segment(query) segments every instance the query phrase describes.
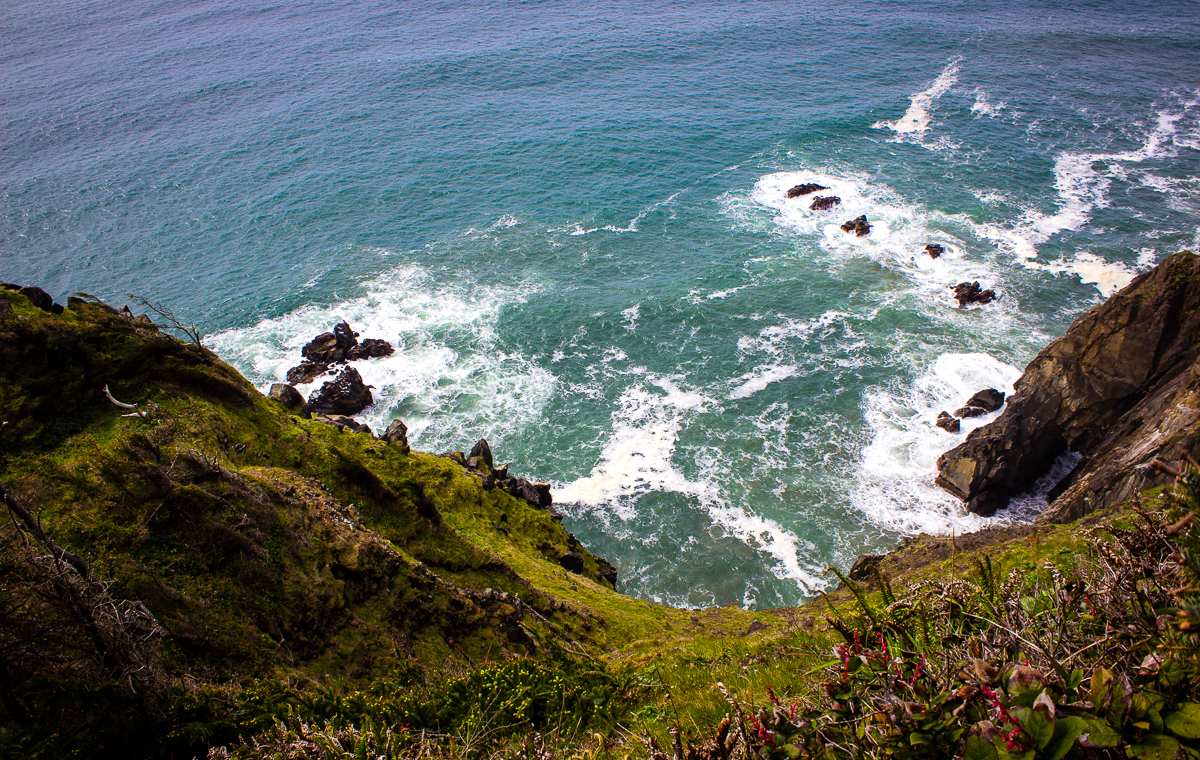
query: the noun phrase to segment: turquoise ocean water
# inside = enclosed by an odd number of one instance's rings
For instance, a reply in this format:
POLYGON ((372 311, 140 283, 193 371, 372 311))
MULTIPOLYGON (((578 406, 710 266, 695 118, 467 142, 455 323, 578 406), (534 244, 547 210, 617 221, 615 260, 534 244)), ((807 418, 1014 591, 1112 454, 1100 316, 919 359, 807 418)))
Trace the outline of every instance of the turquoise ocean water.
MULTIPOLYGON (((1200 202, 1200 7, 1196 3, 904 2, 486 2, 482 3, 8 2, 0 10, 0 279, 43 286, 59 299, 80 289, 120 305, 131 292, 165 301, 206 331, 209 344, 264 389, 298 361, 302 343, 342 319, 399 347, 395 356, 359 365, 379 400, 362 418, 378 430, 399 415, 420 450, 466 449, 483 436, 516 473, 550 480, 569 530, 619 568, 623 591, 676 605, 797 603, 830 582, 824 571, 915 532, 964 531, 983 524, 932 485, 936 456, 963 438, 935 429, 933 419, 985 386, 1006 388, 1030 359, 1084 310, 1168 253, 1197 247, 1200 202), (819 214, 784 193, 805 180, 830 186, 843 205, 819 214), (998 290, 1000 302, 959 311, 947 287, 967 279, 998 290), (863 213, 874 227, 868 238, 851 238, 837 226, 863 213), (919 254, 932 241, 948 249, 937 262, 919 254)), ((1026 520, 1040 507, 1034 492, 995 519, 1026 520)))

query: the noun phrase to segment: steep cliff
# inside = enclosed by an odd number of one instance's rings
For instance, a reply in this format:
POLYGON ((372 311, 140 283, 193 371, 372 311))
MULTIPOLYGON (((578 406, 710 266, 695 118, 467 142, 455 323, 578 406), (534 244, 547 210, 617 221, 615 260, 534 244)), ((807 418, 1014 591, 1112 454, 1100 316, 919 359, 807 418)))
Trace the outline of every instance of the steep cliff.
POLYGON ((1168 480, 1148 465, 1156 457, 1172 463, 1200 452, 1200 257, 1183 252, 1168 258, 1105 302, 1086 313, 1029 364, 999 418, 972 432, 964 443, 945 453, 938 461, 938 485, 966 502, 970 511, 988 516, 1047 472, 1055 460, 1068 449, 1082 455, 1078 465, 1051 493, 1052 504, 1038 519, 1043 522, 1062 522, 1126 500, 1133 494, 1168 480))

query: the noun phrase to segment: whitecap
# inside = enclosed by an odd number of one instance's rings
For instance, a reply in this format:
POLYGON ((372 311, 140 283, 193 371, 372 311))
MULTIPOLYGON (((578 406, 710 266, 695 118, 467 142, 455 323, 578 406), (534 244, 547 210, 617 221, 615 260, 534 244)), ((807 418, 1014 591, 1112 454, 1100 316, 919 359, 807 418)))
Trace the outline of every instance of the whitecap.
POLYGON ((1022 371, 985 354, 945 353, 908 388, 875 390, 864 397, 864 414, 871 433, 870 443, 863 449, 857 484, 851 502, 875 525, 906 534, 922 533, 943 534, 980 529, 989 521, 966 513, 961 502, 935 485, 938 456, 964 440, 971 431, 995 419, 999 411, 980 417, 961 420, 961 432, 950 434, 934 425, 940 411, 955 411, 980 389, 993 388, 1012 394, 1012 385, 1022 371))
POLYGON ((771 365, 757 368, 752 372, 742 376, 735 381, 740 383, 729 394, 728 398, 732 400, 747 398, 756 393, 763 390, 771 384, 794 376, 797 372, 797 367, 788 365, 771 365))
POLYGON ((974 92, 975 102, 971 108, 972 112, 981 116, 996 117, 1000 115, 1000 111, 1006 108, 1007 104, 1002 101, 996 102, 992 102, 988 94, 981 88, 976 88, 974 92))
POLYGON ((952 87, 957 80, 961 58, 954 58, 943 70, 928 88, 909 97, 911 103, 905 114, 897 121, 879 121, 872 125, 875 128, 890 129, 900 136, 912 135, 918 139, 930 128, 930 111, 938 99, 952 87))
MULTIPOLYGON (((352 363, 367 385, 374 385, 375 404, 356 417, 379 431, 402 414, 413 441, 432 448, 464 446, 482 435, 504 437, 540 420, 543 408, 554 393, 555 376, 525 358, 496 350, 495 331, 501 308, 524 301, 537 288, 530 286, 510 288, 472 285, 461 279, 453 287, 439 283, 422 267, 403 265, 361 284, 365 295, 334 304, 306 306, 277 318, 266 319, 253 326, 225 331, 209 338, 213 349, 265 392, 273 382, 285 382, 287 369, 300 363, 303 344, 345 319, 364 338, 382 338, 396 345, 393 355, 352 363)), ((307 396, 329 377, 296 388, 307 396)))

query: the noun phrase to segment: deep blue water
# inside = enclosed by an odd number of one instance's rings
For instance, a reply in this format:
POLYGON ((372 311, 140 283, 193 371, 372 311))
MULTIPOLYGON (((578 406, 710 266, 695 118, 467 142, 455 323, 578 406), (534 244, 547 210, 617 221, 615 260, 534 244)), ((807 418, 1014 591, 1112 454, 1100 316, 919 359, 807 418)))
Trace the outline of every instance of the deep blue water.
MULTIPOLYGON (((935 457, 961 439, 933 428, 933 419, 984 386, 1007 387, 1031 357, 1084 310, 1168 253, 1197 247, 1200 192, 1200 8, 1194 3, 781 2, 495 3, 75 3, 10 0, 0 8, 0 279, 43 286, 61 300, 79 289, 120 304, 133 292, 167 302, 209 334, 208 342, 262 387, 284 374, 307 339, 345 317, 365 336, 391 339, 401 350, 360 368, 380 399, 363 417, 377 429, 402 416, 422 450, 466 449, 483 435, 516 473, 551 479, 569 529, 619 567, 624 591, 675 604, 793 604, 830 580, 822 571, 916 531, 966 530, 981 523, 931 485, 935 457), (976 279, 1003 297, 985 308, 956 309, 947 286, 976 279), (784 193, 805 180, 828 185, 843 204, 822 214, 784 193), (874 227, 865 239, 837 227, 863 213, 874 227), (936 262, 920 253, 932 241, 948 248, 936 262)), ((1025 519, 1039 507, 1035 494, 998 519, 1025 519)))

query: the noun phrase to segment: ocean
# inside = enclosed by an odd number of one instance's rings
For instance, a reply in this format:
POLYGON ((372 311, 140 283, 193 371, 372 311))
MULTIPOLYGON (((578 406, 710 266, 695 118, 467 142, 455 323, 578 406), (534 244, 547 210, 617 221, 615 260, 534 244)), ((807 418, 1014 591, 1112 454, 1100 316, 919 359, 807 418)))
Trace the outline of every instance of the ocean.
POLYGON ((1029 520, 1044 504, 1045 483, 985 521, 933 486, 936 458, 994 415, 967 421, 958 435, 935 428, 934 419, 986 386, 1008 391, 1026 363, 1086 310, 1167 255, 1196 247, 1200 220, 1200 7, 1196 3, 906 2, 425 2, 41 2, 9 0, 0 9, 0 280, 42 286, 60 301, 81 290, 120 306, 132 292, 165 303, 205 333, 205 342, 265 391, 299 361, 302 344, 340 321, 397 345, 396 354, 357 365, 378 402, 360 417, 377 431, 399 416, 421 451, 467 450, 482 436, 517 475, 550 481, 567 528, 618 568, 623 592, 679 606, 797 604, 837 581, 828 571, 915 533, 966 532, 993 522, 1029 520), (958 309, 950 286, 976 280, 1001 296, 987 305, 958 309), (825 185, 841 205, 820 213, 786 190, 807 181, 825 185), (862 238, 839 225, 864 214, 872 230, 862 238), (930 242, 945 247, 936 261, 923 252, 930 242))

